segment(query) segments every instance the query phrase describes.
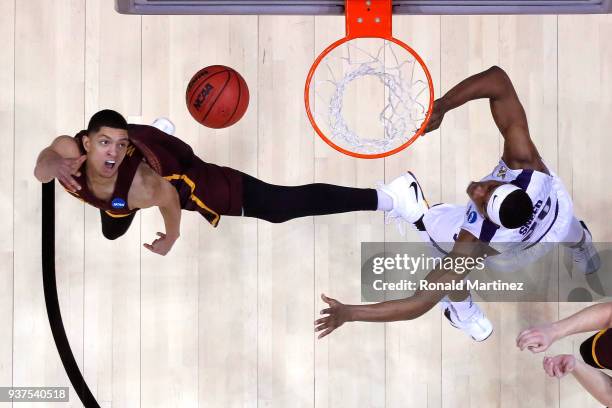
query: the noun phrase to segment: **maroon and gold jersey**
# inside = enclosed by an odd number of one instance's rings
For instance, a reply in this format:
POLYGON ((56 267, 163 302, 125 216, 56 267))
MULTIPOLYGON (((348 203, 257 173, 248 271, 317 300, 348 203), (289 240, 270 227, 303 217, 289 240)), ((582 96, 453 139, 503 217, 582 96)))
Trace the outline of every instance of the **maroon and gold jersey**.
MULTIPOLYGON (((181 208, 190 211, 197 211, 209 221, 213 226, 217 225, 221 214, 240 215, 242 210, 242 173, 232 169, 204 162, 195 155, 191 147, 179 139, 151 126, 129 124, 128 129, 129 145, 124 159, 120 165, 112 198, 106 201, 98 198, 88 189, 84 164, 81 168, 81 176, 74 179, 81 185, 81 190, 70 194, 104 211, 109 215, 115 217, 124 217, 139 209, 130 209, 128 201, 128 193, 138 166, 144 161, 158 174, 170 182, 178 192, 181 208)), ((82 154, 86 154, 82 142, 82 138, 86 131, 81 131, 75 137, 82 154)))

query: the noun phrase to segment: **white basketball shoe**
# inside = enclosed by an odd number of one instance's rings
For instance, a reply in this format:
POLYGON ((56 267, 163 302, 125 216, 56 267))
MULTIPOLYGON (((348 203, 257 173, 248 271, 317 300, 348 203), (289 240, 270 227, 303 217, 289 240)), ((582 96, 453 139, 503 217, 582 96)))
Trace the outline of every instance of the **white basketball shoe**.
POLYGON ((468 317, 462 320, 460 320, 451 302, 443 300, 440 303, 444 311, 444 315, 449 321, 452 326, 461 330, 467 334, 473 339, 478 342, 483 341, 490 337, 493 331, 493 325, 480 309, 477 304, 473 303, 469 309, 473 309, 473 313, 468 317))
POLYGON ((151 126, 152 126, 170 135, 174 136, 175 132, 175 126, 172 121, 171 122, 168 118, 162 117, 155 119, 151 126))
POLYGON ((593 244, 592 236, 586 225, 583 221, 580 221, 584 232, 584 236, 581 242, 573 246, 568 247, 572 257, 574 267, 578 270, 585 274, 591 274, 597 272, 601 266, 601 260, 596 248, 593 244))
POLYGON ((409 171, 404 174, 396 178, 386 185, 380 185, 380 190, 389 195, 393 201, 393 208, 388 214, 388 218, 401 218, 407 222, 414 223, 420 220, 429 208, 429 206, 425 198, 421 187, 413 173, 409 171))

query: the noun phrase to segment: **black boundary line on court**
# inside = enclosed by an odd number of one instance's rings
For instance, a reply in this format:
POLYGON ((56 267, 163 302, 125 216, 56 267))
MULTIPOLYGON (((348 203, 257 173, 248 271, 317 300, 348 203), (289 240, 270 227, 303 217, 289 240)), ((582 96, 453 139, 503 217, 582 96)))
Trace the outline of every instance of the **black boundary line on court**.
POLYGON ((51 330, 61 361, 75 391, 86 408, 101 408, 91 392, 77 364, 71 349, 62 320, 57 291, 55 265, 55 199, 54 195, 55 180, 42 184, 42 266, 44 295, 47 313, 51 330))

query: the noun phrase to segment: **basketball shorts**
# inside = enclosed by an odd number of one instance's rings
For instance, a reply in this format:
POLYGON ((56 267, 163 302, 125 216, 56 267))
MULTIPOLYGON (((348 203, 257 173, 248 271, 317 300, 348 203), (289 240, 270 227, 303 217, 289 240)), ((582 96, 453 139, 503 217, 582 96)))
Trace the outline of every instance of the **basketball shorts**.
POLYGON ((175 174, 163 177, 177 189, 182 209, 199 212, 206 220, 216 227, 222 215, 241 216, 243 201, 242 179, 243 173, 234 169, 205 162, 195 156, 192 165, 181 174, 175 174))
POLYGON ((583 342, 580 347, 580 353, 585 363, 586 363, 596 368, 604 369, 612 369, 612 331, 609 329, 605 329, 600 331, 583 342))

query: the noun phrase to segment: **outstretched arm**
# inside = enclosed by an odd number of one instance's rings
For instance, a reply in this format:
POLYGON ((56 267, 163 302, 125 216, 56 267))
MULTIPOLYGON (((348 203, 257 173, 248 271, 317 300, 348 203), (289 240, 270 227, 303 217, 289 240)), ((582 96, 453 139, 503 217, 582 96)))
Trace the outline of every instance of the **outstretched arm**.
POLYGON ((460 82, 434 103, 434 107, 430 121, 426 129, 427 132, 437 129, 441 123, 445 113, 462 105, 471 100, 486 98, 490 100, 490 106, 493 118, 505 141, 503 159, 511 168, 529 168, 541 171, 546 170, 537 150, 530 137, 526 115, 510 79, 503 69, 497 66, 493 66, 487 70, 472 76, 460 82))
POLYGON ((516 341, 517 345, 521 350, 528 349, 535 353, 541 352, 547 349, 556 341, 569 335, 579 333, 600 330, 605 328, 612 327, 612 303, 602 303, 587 307, 571 316, 553 323, 530 328, 523 331, 518 336, 516 341))
MULTIPOLYGON (((428 311, 450 292, 446 290, 427 291, 419 290, 413 296, 403 299, 365 305, 346 305, 323 294, 322 298, 330 307, 321 310, 321 314, 328 315, 315 321, 315 331, 322 331, 318 338, 324 337, 346 322, 353 321, 386 322, 415 319, 428 311)), ((475 258, 483 255, 486 246, 470 234, 462 230, 449 257, 456 258, 466 257, 475 258)), ((433 283, 447 284, 460 281, 464 279, 468 271, 460 273, 453 270, 439 268, 432 271, 425 278, 428 282, 433 283)))
POLYGON ((562 378, 570 372, 576 379, 593 397, 606 406, 612 406, 612 378, 601 371, 578 360, 572 355, 559 355, 554 357, 545 357, 543 361, 543 367, 547 374, 552 377, 562 378))
POLYGON ((81 187, 72 176, 80 176, 79 169, 86 159, 86 155, 81 155, 78 146, 72 137, 68 136, 59 136, 53 141, 51 145, 41 151, 38 157, 34 173, 35 177, 41 182, 46 183, 56 178, 69 188, 73 192, 80 189, 81 187))

